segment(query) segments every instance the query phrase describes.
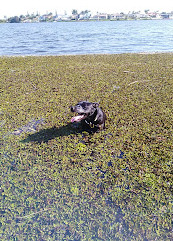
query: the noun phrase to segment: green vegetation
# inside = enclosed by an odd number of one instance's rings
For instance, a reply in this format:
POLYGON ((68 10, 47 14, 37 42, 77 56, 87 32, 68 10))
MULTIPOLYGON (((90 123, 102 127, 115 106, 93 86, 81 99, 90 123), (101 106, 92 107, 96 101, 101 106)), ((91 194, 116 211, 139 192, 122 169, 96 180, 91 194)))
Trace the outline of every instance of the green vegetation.
POLYGON ((172 107, 173 99, 173 54, 123 54, 119 55, 56 56, 30 57, 0 57, 1 104, 0 119, 2 145, 1 146, 1 203, 0 236, 1 240, 105 240, 172 240, 172 227, 171 223, 172 207, 172 198, 171 189, 173 185, 172 173, 173 145, 172 137, 173 133, 172 125, 173 115, 172 107), (98 101, 107 115, 106 130, 98 133, 91 134, 81 131, 80 126, 71 124, 70 120, 73 115, 69 107, 81 100, 98 101), (19 133, 20 128, 25 126, 33 120, 38 120, 44 118, 44 123, 37 126, 37 132, 26 132, 19 133))

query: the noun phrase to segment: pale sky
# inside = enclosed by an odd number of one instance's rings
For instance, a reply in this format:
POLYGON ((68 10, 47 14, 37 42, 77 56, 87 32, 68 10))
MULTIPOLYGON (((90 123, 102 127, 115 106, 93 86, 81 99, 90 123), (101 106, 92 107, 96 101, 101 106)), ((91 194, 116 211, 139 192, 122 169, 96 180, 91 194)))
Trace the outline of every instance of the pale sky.
POLYGON ((168 12, 173 11, 173 0, 166 0, 162 1, 156 0, 142 0, 144 1, 136 0, 104 0, 106 1, 100 0, 88 0, 84 1, 80 0, 1 0, 0 7, 0 18, 3 18, 5 16, 9 17, 17 15, 18 16, 27 14, 27 12, 30 14, 40 12, 38 13, 43 14, 49 12, 55 13, 56 10, 58 14, 59 13, 64 13, 65 10, 69 14, 71 14, 73 8, 79 12, 83 10, 89 10, 96 13, 97 11, 102 13, 104 12, 109 13, 113 13, 122 12, 127 13, 130 11, 137 11, 141 10, 142 11, 148 9, 152 11, 166 11, 168 12))

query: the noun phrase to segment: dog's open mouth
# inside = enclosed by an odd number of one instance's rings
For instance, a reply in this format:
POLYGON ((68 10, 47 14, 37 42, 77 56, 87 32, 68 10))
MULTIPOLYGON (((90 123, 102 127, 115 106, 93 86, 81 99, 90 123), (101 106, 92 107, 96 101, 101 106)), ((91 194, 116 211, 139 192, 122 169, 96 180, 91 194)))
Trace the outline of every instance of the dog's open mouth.
POLYGON ((72 117, 71 122, 77 122, 81 121, 81 120, 86 118, 87 115, 85 114, 80 114, 80 115, 72 117))

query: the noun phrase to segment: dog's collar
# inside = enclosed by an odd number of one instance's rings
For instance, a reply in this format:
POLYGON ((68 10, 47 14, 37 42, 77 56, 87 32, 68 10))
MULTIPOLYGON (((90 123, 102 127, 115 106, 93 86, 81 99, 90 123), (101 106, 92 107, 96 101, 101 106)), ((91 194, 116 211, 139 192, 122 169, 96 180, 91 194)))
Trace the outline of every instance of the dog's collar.
MULTIPOLYGON (((94 121, 95 122, 96 122, 98 118, 97 113, 97 108, 94 113, 95 116, 94 121)), ((92 122, 88 122, 86 119, 85 121, 88 125, 92 125, 93 123, 92 122)))
POLYGON ((91 122, 87 122, 89 121, 85 120, 85 123, 91 127, 92 128, 94 128, 94 124, 91 122))
POLYGON ((86 122, 89 126, 91 122, 88 122, 86 119, 85 122, 85 124, 86 122))

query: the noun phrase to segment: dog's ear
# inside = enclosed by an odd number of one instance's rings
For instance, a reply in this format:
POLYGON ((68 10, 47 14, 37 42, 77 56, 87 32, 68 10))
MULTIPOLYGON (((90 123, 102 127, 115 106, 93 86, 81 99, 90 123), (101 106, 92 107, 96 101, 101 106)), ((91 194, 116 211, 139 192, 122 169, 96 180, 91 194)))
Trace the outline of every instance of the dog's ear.
POLYGON ((94 108, 97 108, 99 105, 99 103, 92 103, 94 108))

